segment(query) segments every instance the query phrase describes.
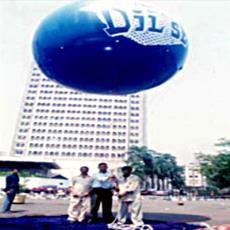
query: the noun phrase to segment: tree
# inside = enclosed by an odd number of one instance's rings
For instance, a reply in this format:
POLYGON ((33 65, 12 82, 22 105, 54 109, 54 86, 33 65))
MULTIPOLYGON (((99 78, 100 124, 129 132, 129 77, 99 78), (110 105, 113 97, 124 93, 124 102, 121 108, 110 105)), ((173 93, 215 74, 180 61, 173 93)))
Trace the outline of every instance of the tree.
POLYGON ((133 168, 133 173, 140 177, 141 179, 146 181, 147 177, 149 176, 152 180, 153 183, 153 179, 154 173, 153 171, 154 167, 153 160, 153 156, 155 153, 154 151, 150 150, 146 147, 145 146, 141 147, 135 146, 131 146, 129 149, 128 153, 128 157, 126 161, 126 163, 132 166, 133 168))
POLYGON ((165 153, 157 156, 155 160, 156 173, 158 177, 158 181, 157 186, 159 190, 160 188, 160 180, 162 183, 162 189, 165 190, 165 182, 164 184, 165 178, 168 182, 170 180, 172 187, 177 188, 181 188, 184 184, 183 172, 183 168, 177 165, 176 158, 170 154, 169 153, 165 153))
POLYGON ((128 152, 128 157, 126 163, 132 166, 134 173, 142 179, 140 180, 146 181, 149 177, 151 180, 151 187, 154 188, 155 186, 154 182, 155 176, 157 179, 157 189, 160 190, 161 186, 164 191, 165 187, 165 179, 169 185, 169 180, 174 187, 179 187, 183 185, 183 179, 182 175, 183 171, 182 167, 177 166, 176 158, 170 154, 166 153, 165 154, 159 153, 153 150, 149 150, 148 148, 144 146, 143 147, 131 146, 128 152))
POLYGON ((218 155, 210 155, 201 153, 197 154, 196 158, 199 160, 201 167, 201 174, 205 176, 206 176, 208 185, 216 187, 220 189, 228 187, 230 187, 230 140, 224 139, 226 138, 222 138, 218 140, 218 142, 214 145, 221 148, 222 149, 218 150, 218 155))

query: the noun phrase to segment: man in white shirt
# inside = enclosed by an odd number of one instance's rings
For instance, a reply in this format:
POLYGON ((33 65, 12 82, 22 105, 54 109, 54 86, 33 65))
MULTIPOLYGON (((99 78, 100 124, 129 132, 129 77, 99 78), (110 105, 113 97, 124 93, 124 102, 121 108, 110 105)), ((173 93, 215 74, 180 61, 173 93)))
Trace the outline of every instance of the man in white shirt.
POLYGON ((71 183, 72 183, 71 188, 71 195, 69 207, 67 213, 68 211, 68 219, 66 219, 70 222, 82 222, 85 218, 87 212, 89 212, 90 203, 90 199, 89 195, 91 188, 91 178, 88 174, 89 169, 85 166, 84 166, 80 168, 80 170, 81 174, 79 176, 73 177, 71 183))
POLYGON ((96 221, 97 221, 98 214, 98 210, 101 203, 102 203, 102 207, 103 219, 106 223, 110 223, 113 221, 112 206, 112 202, 113 190, 112 192, 113 186, 113 181, 114 177, 111 173, 107 171, 108 167, 106 163, 103 162, 98 165, 99 171, 99 172, 93 175, 92 178, 92 182, 91 187, 92 185, 91 200, 91 208, 90 217, 91 217, 88 222, 88 223, 92 223, 96 221))
POLYGON ((128 216, 128 209, 130 205, 131 207, 131 219, 132 223, 136 226, 140 226, 144 224, 142 220, 143 216, 142 209, 142 200, 140 190, 140 183, 139 178, 135 175, 131 174, 132 170, 132 166, 124 166, 122 169, 122 176, 117 180, 118 186, 117 191, 118 189, 118 196, 120 204, 119 211, 118 209, 117 219, 118 223, 125 224, 128 216))

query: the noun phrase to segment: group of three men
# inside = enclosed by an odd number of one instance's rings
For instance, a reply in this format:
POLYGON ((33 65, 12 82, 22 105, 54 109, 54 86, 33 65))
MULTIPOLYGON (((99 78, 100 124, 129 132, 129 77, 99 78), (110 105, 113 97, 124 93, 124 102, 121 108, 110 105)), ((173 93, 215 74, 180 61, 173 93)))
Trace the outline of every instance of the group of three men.
POLYGON ((133 168, 129 166, 122 167, 122 175, 119 177, 115 177, 112 173, 108 172, 108 167, 106 163, 100 163, 98 166, 99 172, 95 174, 91 177, 88 174, 89 169, 85 166, 81 167, 80 170, 81 174, 77 176, 72 179, 71 194, 70 204, 68 210, 68 220, 71 222, 80 222, 84 220, 86 216, 87 212, 89 212, 89 216, 88 223, 92 223, 97 221, 98 216, 98 212, 101 202, 102 204, 102 209, 103 219, 106 223, 110 223, 114 221, 114 218, 112 212, 112 198, 115 191, 118 194, 119 206, 118 212, 115 220, 119 223, 125 224, 127 220, 129 206, 131 206, 131 219, 134 225, 143 225, 142 216, 142 204, 140 192, 140 185, 139 178, 131 173, 133 168))

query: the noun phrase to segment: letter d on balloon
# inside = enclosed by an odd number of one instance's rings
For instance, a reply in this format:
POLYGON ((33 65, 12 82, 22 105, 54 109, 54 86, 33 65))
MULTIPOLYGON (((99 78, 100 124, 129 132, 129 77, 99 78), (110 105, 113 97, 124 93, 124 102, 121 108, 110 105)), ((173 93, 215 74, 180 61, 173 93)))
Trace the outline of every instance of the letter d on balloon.
POLYGON ((118 9, 114 9, 112 10, 116 12, 112 12, 115 13, 119 13, 120 15, 121 16, 118 18, 122 18, 123 22, 123 26, 117 25, 116 26, 116 22, 114 22, 112 17, 112 13, 111 11, 103 11, 103 15, 106 21, 108 28, 105 29, 105 31, 108 35, 112 36, 117 34, 124 33, 128 32, 131 26, 130 23, 128 16, 124 11, 118 9))

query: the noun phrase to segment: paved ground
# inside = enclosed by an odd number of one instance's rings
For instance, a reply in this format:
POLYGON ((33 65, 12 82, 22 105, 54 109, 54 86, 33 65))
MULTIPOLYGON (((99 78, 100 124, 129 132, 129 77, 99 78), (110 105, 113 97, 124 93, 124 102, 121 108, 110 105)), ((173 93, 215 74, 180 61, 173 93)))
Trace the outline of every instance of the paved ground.
MULTIPOLYGON (((206 222, 210 225, 225 224, 230 224, 230 200, 212 200, 204 201, 206 200, 196 201, 185 201, 184 205, 178 205, 178 201, 170 201, 164 200, 160 197, 156 198, 146 196, 144 199, 144 218, 147 219, 158 221, 183 222, 198 223, 206 222)), ((38 216, 42 215, 51 216, 55 216, 66 215, 66 211, 68 206, 68 199, 63 200, 63 199, 54 200, 27 198, 26 203, 21 205, 17 204, 13 204, 12 208, 13 213, 9 214, 0 214, 0 218, 18 217, 27 216, 38 216)), ((118 202, 114 201, 114 207, 113 211, 116 211, 118 202)))

